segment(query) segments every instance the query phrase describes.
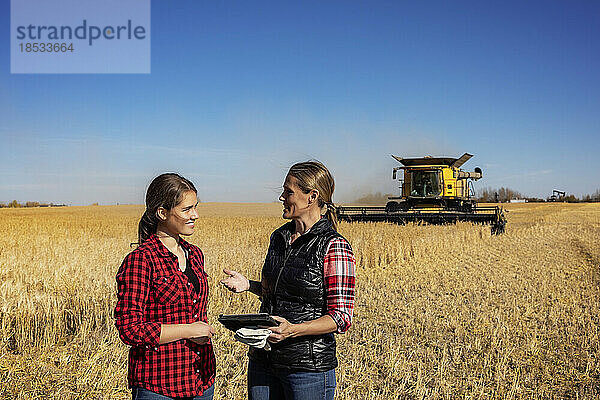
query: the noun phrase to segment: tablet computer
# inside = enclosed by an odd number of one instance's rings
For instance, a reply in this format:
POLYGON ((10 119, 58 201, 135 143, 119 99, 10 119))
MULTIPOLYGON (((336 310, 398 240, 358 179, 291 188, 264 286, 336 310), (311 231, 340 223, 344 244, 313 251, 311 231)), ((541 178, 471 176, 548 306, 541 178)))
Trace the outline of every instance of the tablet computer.
POLYGON ((267 313, 260 313, 258 314, 245 314, 219 315, 218 321, 228 329, 236 331, 240 328, 255 328, 259 326, 263 326, 267 327, 279 325, 279 322, 274 319, 267 313))

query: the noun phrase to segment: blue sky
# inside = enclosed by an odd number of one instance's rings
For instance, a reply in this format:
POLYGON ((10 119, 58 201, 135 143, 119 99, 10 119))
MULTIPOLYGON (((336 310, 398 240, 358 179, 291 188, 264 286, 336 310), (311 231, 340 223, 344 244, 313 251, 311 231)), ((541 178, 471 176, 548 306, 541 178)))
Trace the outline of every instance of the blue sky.
POLYGON ((335 201, 348 201, 368 192, 397 192, 397 185, 391 179, 391 170, 396 164, 389 154, 407 157, 430 155, 459 156, 466 152, 476 155, 464 168, 482 167, 485 176, 475 188, 507 186, 530 196, 546 197, 556 188, 581 196, 599 189, 600 101, 600 3, 596 1, 490 2, 468 1, 444 2, 365 2, 347 1, 265 2, 151 1, 151 74, 10 74, 10 1, 0 0, 0 170, 0 201, 43 201, 72 204, 143 203, 144 189, 155 174, 176 170, 196 183, 201 201, 276 201, 287 168, 296 161, 319 159, 331 169, 337 182, 335 201))

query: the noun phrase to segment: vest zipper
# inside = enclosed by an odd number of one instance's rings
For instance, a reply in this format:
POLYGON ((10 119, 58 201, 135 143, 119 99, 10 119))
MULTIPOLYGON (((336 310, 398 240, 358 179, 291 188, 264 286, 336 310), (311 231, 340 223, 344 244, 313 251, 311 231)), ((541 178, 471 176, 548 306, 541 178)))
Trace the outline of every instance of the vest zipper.
POLYGON ((291 244, 288 250, 286 250, 286 254, 285 256, 282 267, 281 267, 277 277, 275 283, 273 291, 273 298, 271 302, 271 308, 270 312, 271 316, 273 313, 273 309, 276 298, 276 291, 280 277, 287 261, 292 251, 291 244))

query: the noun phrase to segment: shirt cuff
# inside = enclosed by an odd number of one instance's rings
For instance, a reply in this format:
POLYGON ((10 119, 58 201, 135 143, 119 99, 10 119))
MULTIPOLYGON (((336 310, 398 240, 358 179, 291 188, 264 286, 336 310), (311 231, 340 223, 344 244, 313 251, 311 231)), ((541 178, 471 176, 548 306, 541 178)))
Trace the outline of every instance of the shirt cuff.
POLYGON ((337 333, 345 333, 349 328, 351 324, 351 323, 344 318, 343 313, 340 312, 336 310, 330 310, 326 313, 333 319, 337 326, 337 333))
POLYGON ((157 322, 149 322, 144 324, 144 329, 143 327, 144 335, 143 342, 145 342, 147 346, 154 347, 159 345, 161 332, 161 323, 157 322))

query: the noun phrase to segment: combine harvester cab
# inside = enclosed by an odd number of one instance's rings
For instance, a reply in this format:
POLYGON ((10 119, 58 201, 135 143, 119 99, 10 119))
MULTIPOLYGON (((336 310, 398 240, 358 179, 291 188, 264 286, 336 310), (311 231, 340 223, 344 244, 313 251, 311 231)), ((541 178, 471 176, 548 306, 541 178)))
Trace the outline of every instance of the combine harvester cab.
POLYGON ((489 207, 479 207, 474 199, 470 181, 483 178, 481 168, 475 168, 473 172, 462 171, 460 167, 471 158, 471 154, 466 153, 459 158, 437 157, 409 158, 392 157, 403 165, 393 169, 393 179, 397 180, 397 172, 402 169, 404 177, 400 181, 401 196, 397 197, 391 197, 385 207, 337 207, 337 215, 340 220, 351 222, 373 222, 384 221, 402 224, 409 222, 418 222, 434 224, 456 223, 458 221, 464 221, 476 223, 491 224, 492 234, 504 233, 506 222, 503 208, 497 206, 489 207))

